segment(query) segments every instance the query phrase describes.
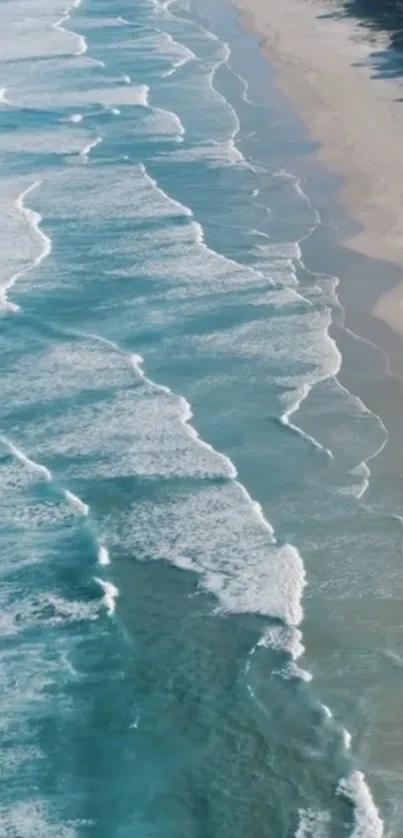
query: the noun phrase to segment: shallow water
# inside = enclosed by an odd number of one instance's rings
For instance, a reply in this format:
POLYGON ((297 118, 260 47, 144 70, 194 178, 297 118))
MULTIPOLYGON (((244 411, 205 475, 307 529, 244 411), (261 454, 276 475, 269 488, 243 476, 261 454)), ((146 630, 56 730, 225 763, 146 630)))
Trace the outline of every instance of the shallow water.
POLYGON ((241 33, 229 8, 120 0, 86 0, 67 9, 55 0, 19 0, 1 7, 0 80, 4 90, 0 124, 2 248, 0 530, 3 581, 1 627, 3 785, 0 826, 6 836, 110 836, 382 836, 384 819, 394 827, 402 777, 391 741, 383 748, 386 719, 399 711, 385 702, 401 676, 399 619, 401 543, 400 521, 389 519, 399 505, 399 488, 382 475, 371 482, 372 459, 387 443, 386 425, 337 379, 342 354, 327 330, 339 311, 335 273, 313 274, 302 264, 301 243, 321 231, 321 219, 292 170, 293 155, 306 156, 313 147, 270 87, 254 41, 241 33))

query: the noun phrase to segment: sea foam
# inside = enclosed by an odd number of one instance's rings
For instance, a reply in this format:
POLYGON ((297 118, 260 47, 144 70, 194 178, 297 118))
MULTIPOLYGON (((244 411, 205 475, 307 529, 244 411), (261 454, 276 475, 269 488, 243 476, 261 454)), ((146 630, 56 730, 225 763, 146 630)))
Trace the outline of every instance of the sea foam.
POLYGON ((348 777, 342 780, 338 787, 338 794, 346 798, 354 806, 354 812, 355 826, 349 838, 381 838, 384 834, 384 828, 383 823, 368 786, 366 782, 364 774, 360 771, 356 770, 348 777))
POLYGON ((116 606, 116 601, 119 595, 119 590, 112 582, 104 580, 98 577, 93 578, 102 589, 104 593, 103 600, 108 616, 112 617, 115 612, 116 606))
POLYGON ((50 254, 52 247, 50 238, 41 230, 40 225, 42 218, 40 214, 27 207, 24 202, 26 197, 40 186, 41 181, 35 181, 19 195, 15 201, 15 208, 21 215, 32 229, 38 238, 41 245, 39 254, 34 258, 30 264, 13 274, 3 285, 0 290, 0 310, 15 312, 19 310, 19 306, 8 299, 8 292, 18 280, 20 277, 38 267, 45 258, 50 254))
POLYGON ((89 513, 89 506, 83 501, 79 497, 68 490, 64 490, 64 495, 66 499, 69 503, 73 509, 83 516, 87 516, 89 513))

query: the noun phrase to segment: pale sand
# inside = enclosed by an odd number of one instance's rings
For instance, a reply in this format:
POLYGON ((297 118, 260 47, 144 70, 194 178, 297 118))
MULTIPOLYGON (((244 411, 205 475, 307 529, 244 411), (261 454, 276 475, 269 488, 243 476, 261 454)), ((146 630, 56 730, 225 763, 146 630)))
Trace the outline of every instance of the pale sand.
MULTIPOLYGON (((276 85, 292 102, 296 111, 308 127, 311 136, 320 142, 319 160, 330 169, 345 176, 345 185, 340 195, 351 217, 362 224, 362 232, 347 241, 349 246, 368 256, 395 262, 403 268, 403 103, 398 101, 403 95, 403 84, 397 79, 377 79, 371 54, 388 46, 387 36, 371 34, 351 18, 324 18, 337 8, 323 0, 232 0, 241 13, 241 21, 260 36, 263 50, 278 72, 276 85)), ((373 313, 403 334, 403 282, 378 300, 373 313)))

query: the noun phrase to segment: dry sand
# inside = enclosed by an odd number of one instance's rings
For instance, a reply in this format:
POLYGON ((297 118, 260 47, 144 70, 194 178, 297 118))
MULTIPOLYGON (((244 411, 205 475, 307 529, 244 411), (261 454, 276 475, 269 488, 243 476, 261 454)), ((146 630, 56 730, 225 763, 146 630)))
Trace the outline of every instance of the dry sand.
MULTIPOLYGON (((348 241, 349 246, 369 256, 389 260, 403 267, 403 101, 403 83, 396 79, 376 78, 377 54, 388 45, 387 35, 374 35, 350 18, 329 17, 336 7, 324 0, 232 0, 242 13, 241 20, 250 29, 259 34, 264 52, 278 71, 277 86, 292 102, 296 111, 306 124, 312 137, 320 142, 319 158, 328 168, 345 176, 345 186, 340 194, 350 216, 362 223, 362 232, 348 241)), ((395 330, 403 334, 403 282, 392 291, 382 295, 373 312, 395 330)))

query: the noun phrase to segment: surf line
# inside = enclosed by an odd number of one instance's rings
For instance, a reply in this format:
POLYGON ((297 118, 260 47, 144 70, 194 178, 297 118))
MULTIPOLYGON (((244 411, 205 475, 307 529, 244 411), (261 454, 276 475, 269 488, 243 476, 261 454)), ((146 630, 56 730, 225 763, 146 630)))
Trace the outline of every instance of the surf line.
MULTIPOLYGON (((262 529, 266 531, 270 545, 280 548, 280 544, 270 523, 266 518, 260 504, 252 498, 247 489, 238 479, 238 473, 235 465, 227 455, 213 448, 211 444, 201 439, 195 428, 190 423, 193 415, 191 406, 184 397, 174 392, 167 386, 156 382, 147 376, 143 368, 144 360, 139 354, 127 352, 111 340, 92 333, 74 332, 76 336, 99 342, 107 346, 120 355, 125 363, 129 364, 136 376, 150 389, 167 395, 176 399, 179 407, 178 418, 189 435, 197 445, 212 452, 217 455, 225 467, 226 479, 234 482, 243 495, 255 520, 259 522, 262 529)), ((303 615, 301 602, 303 589, 305 585, 305 573, 302 560, 296 548, 289 544, 284 544, 283 547, 287 549, 294 564, 296 591, 291 603, 287 603, 283 612, 279 617, 290 628, 299 625, 302 620, 303 615)), ((103 551, 98 553, 98 564, 109 564, 109 554, 103 551)))
POLYGON ((79 152, 79 156, 83 162, 87 162, 89 158, 90 153, 96 146, 102 142, 102 137, 98 137, 93 140, 87 145, 79 152))
MULTIPOLYGON (((54 477, 51 471, 47 467, 31 458, 20 449, 4 435, 0 435, 0 441, 8 450, 11 455, 23 466, 49 483, 54 482, 54 477)), ((108 615, 111 617, 115 612, 115 606, 116 600, 119 595, 119 591, 113 583, 102 579, 98 577, 93 577, 102 589, 104 594, 101 601, 105 607, 108 615)), ((61 489, 62 493, 65 499, 71 508, 82 517, 87 517, 90 512, 90 507, 80 498, 69 490, 61 489)), ((99 566, 106 566, 110 564, 110 557, 107 549, 102 543, 98 545, 97 558, 99 566)))
POLYGON ((44 478, 49 483, 52 479, 52 475, 49 469, 45 466, 31 459, 19 449, 9 440, 5 436, 1 435, 0 438, 1 442, 7 447, 10 453, 15 459, 34 473, 36 473, 44 478))
POLYGON ((119 596, 119 589, 111 582, 103 579, 99 577, 93 577, 95 582, 100 586, 104 594, 101 600, 105 607, 107 612, 108 616, 111 617, 115 614, 116 605, 116 601, 119 596))
MULTIPOLYGON (((255 162, 241 152, 237 145, 237 139, 240 135, 241 126, 238 115, 234 107, 219 91, 215 85, 215 76, 220 66, 224 65, 243 82, 244 88, 242 98, 250 105, 256 105, 248 96, 248 86, 246 81, 230 67, 231 50, 230 45, 219 38, 213 32, 198 23, 199 28, 210 38, 221 44, 222 51, 210 73, 210 86, 230 112, 233 120, 233 129, 229 144, 237 155, 238 161, 247 168, 256 173, 258 168, 255 162)), ((294 403, 288 406, 277 420, 281 426, 296 435, 315 450, 324 455, 330 461, 334 460, 334 453, 290 419, 296 415, 312 388, 322 381, 332 377, 336 377, 341 365, 341 356, 335 343, 329 336, 329 327, 325 328, 326 338, 332 342, 337 353, 338 357, 336 365, 337 369, 320 374, 310 382, 306 382, 296 391, 294 403)), ((302 188, 299 178, 283 169, 276 175, 287 178, 293 182, 295 190, 306 203, 312 214, 312 220, 308 232, 295 243, 297 247, 297 255, 292 259, 295 273, 295 263, 303 265, 301 250, 301 245, 303 241, 311 236, 321 223, 321 217, 302 188)), ((155 190, 183 211, 187 215, 191 216, 197 232, 198 245, 213 253, 219 258, 240 267, 239 263, 216 251, 211 251, 205 240, 203 228, 194 218, 192 209, 173 200, 149 174, 145 166, 141 162, 140 167, 143 173, 155 190)), ((153 0, 156 10, 162 11, 174 19, 180 19, 180 15, 175 14, 170 10, 171 0, 163 2, 153 0)), ((313 305, 308 297, 304 296, 298 282, 298 287, 293 289, 296 297, 308 305, 313 305)), ((264 273, 257 267, 250 268, 255 274, 264 278, 264 273)), ((274 282, 270 281, 270 285, 274 286, 274 282)), ((167 73, 173 73, 175 68, 167 73)), ((247 267, 241 263, 242 268, 247 267)))
POLYGON ((65 28, 63 24, 69 20, 72 10, 77 7, 80 3, 72 3, 71 5, 67 6, 61 17, 56 21, 52 24, 52 28, 59 31, 63 32, 78 38, 80 45, 78 50, 72 54, 76 55, 80 55, 85 53, 87 49, 87 45, 85 39, 79 34, 65 28))
MULTIPOLYGON (((200 438, 198 433, 191 423, 193 414, 191 406, 184 397, 173 392, 169 387, 155 382, 148 378, 143 368, 144 360, 142 356, 136 353, 127 352, 116 343, 111 340, 100 335, 73 330, 63 330, 63 334, 76 336, 103 344, 119 355, 122 359, 133 371, 138 378, 154 391, 160 392, 177 399, 180 410, 179 418, 189 436, 201 447, 217 455, 226 466, 227 478, 235 480, 238 475, 236 467, 227 455, 215 450, 211 444, 200 438)), ((259 503, 252 500, 244 487, 238 484, 252 505, 255 514, 263 525, 272 534, 273 530, 264 517, 259 503)), ((108 564, 109 560, 105 560, 105 554, 100 553, 99 564, 108 564)))
MULTIPOLYGON (((29 457, 10 440, 5 435, 0 435, 0 440, 14 458, 30 471, 34 474, 42 477, 47 483, 56 482, 52 473, 47 467, 29 457)), ((73 509, 83 516, 87 516, 90 510, 88 505, 80 498, 67 489, 61 489, 62 493, 69 504, 73 509)))
POLYGON ((7 293, 21 277, 40 265, 43 260, 51 253, 52 247, 51 239, 42 231, 40 224, 42 217, 39 213, 24 205, 24 201, 27 195, 34 191, 41 185, 42 181, 38 180, 33 183, 18 196, 14 203, 14 207, 16 208, 39 238, 41 243, 41 249, 37 257, 29 264, 11 276, 5 283, 0 290, 0 310, 11 312, 15 313, 20 310, 19 306, 8 299, 7 293))
POLYGON ((59 31, 76 38, 78 41, 78 48, 71 53, 72 56, 77 57, 85 56, 88 61, 102 67, 106 67, 103 61, 91 58, 86 55, 88 48, 87 42, 84 36, 79 33, 65 27, 64 24, 70 19, 72 11, 78 7, 81 3, 81 0, 73 0, 69 6, 67 6, 61 17, 52 24, 52 28, 59 31))
POLYGON ((0 88, 0 105, 11 105, 10 99, 9 101, 6 96, 6 92, 7 88, 3 87, 4 88, 0 88))
MULTIPOLYGON (((180 203, 174 199, 163 190, 158 183, 148 172, 144 164, 139 163, 140 170, 152 188, 157 192, 175 208, 191 219, 196 236, 196 243, 199 247, 215 257, 229 264, 248 271, 255 276, 268 280, 270 285, 274 286, 273 280, 265 275, 259 268, 246 266, 232 259, 217 251, 212 250, 205 241, 204 231, 200 223, 195 220, 194 214, 191 208, 180 203)), ((334 369, 319 375, 311 382, 302 384, 295 394, 295 400, 282 414, 277 420, 285 428, 298 436, 314 449, 324 455, 330 460, 334 459, 333 452, 290 420, 296 414, 312 388, 321 381, 326 379, 337 373, 334 369)), ((298 291, 294 289, 296 296, 304 302, 309 304, 307 299, 298 291)), ((336 346, 337 352, 337 369, 339 369, 341 356, 336 346)))

